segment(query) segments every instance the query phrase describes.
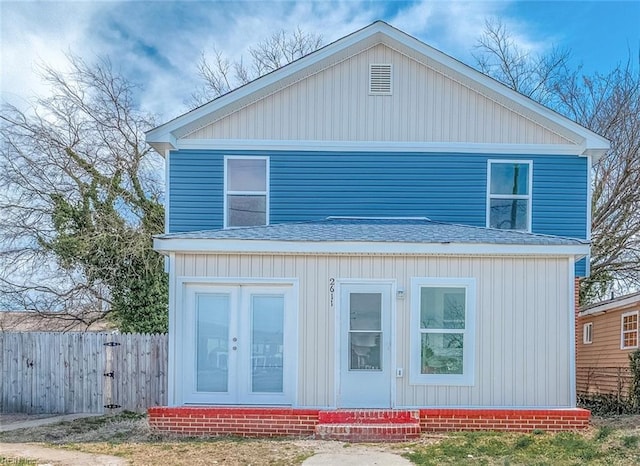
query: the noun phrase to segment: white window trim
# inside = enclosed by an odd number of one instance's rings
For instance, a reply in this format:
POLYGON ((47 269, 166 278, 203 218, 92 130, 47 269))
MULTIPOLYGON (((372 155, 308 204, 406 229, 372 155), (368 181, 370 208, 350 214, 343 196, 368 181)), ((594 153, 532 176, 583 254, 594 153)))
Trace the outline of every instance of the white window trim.
POLYGON ((413 385, 473 386, 475 382, 475 363, 476 355, 475 344, 476 322, 476 278, 443 278, 411 277, 411 312, 410 365, 409 382, 413 385), (421 341, 420 320, 420 291, 422 287, 438 287, 465 288, 466 292, 465 320, 463 358, 463 374, 421 374, 421 341))
POLYGON ((533 161, 529 160, 509 159, 510 160, 496 159, 487 159, 487 175, 486 198, 486 227, 490 228, 491 223, 490 220, 490 205, 492 199, 522 199, 527 200, 527 228, 521 231, 532 232, 532 209, 533 175, 533 161), (526 164, 529 166, 528 187, 527 185, 528 195, 515 195, 491 194, 491 168, 493 164, 526 164))
POLYGON ((224 156, 224 173, 223 177, 224 181, 223 190, 223 228, 237 228, 228 226, 228 195, 266 195, 266 202, 265 225, 269 225, 270 199, 270 158, 267 156, 248 156, 234 155, 232 156, 224 156), (228 160, 236 160, 238 159, 249 159, 253 160, 260 159, 266 161, 266 175, 265 191, 228 191, 227 187, 228 169, 228 160))
MULTIPOLYGON (((625 333, 624 326, 624 321, 625 317, 629 316, 634 315, 638 316, 638 324, 636 330, 637 335, 636 342, 640 342, 640 311, 632 311, 621 314, 621 332, 620 349, 638 349, 638 343, 634 346, 624 346, 624 337, 625 333)), ((626 332, 629 333, 631 332, 626 332)))
POLYGON ((583 326, 583 344, 591 344, 593 341, 593 334, 592 336, 593 328, 593 324, 594 323, 590 322, 589 323, 585 323, 583 326))

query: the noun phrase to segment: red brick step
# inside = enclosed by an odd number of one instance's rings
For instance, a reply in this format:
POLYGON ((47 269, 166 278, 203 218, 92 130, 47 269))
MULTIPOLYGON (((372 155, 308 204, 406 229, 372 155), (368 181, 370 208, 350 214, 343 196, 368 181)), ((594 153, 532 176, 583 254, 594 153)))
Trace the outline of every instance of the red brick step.
POLYGON ((421 431, 418 410, 367 410, 342 410, 320 411, 318 415, 319 424, 315 427, 315 438, 327 440, 338 440, 352 442, 362 442, 375 441, 398 442, 419 438, 421 431))

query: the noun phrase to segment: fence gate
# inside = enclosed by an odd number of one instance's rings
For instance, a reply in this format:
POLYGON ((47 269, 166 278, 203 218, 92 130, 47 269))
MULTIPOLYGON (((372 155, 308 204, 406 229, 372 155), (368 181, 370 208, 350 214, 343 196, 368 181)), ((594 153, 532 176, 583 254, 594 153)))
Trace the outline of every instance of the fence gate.
POLYGON ((109 335, 104 344, 104 353, 103 407, 106 412, 118 412, 124 410, 143 412, 147 407, 166 405, 167 399, 166 389, 167 383, 167 340, 166 335, 117 334, 119 335, 109 335))

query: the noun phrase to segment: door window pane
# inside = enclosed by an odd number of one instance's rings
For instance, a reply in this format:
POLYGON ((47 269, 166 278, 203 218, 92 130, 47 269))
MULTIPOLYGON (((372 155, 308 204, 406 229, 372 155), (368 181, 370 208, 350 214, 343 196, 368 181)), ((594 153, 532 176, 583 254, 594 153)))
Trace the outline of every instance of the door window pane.
POLYGON ((251 334, 251 382, 252 392, 282 393, 283 389, 284 303, 284 297, 280 295, 252 296, 251 323, 252 327, 251 334))
POLYGON ((224 294, 198 294, 197 299, 197 317, 196 321, 197 329, 196 390, 200 392, 228 392, 228 352, 229 330, 229 296, 224 294))
POLYGON ((350 358, 350 370, 381 370, 381 351, 382 335, 381 331, 382 319, 382 293, 349 293, 349 336, 350 358))

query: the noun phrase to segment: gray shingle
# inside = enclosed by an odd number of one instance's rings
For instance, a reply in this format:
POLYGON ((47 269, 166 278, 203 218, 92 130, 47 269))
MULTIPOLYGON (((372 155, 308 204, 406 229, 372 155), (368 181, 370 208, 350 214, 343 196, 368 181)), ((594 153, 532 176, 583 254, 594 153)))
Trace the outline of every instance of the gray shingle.
POLYGON ((586 245, 588 241, 564 237, 446 223, 434 221, 424 218, 354 218, 331 217, 317 221, 275 224, 265 226, 245 227, 222 230, 211 230, 166 234, 157 236, 158 239, 212 239, 304 242, 308 241, 321 242, 368 242, 490 244, 534 245, 586 245))

